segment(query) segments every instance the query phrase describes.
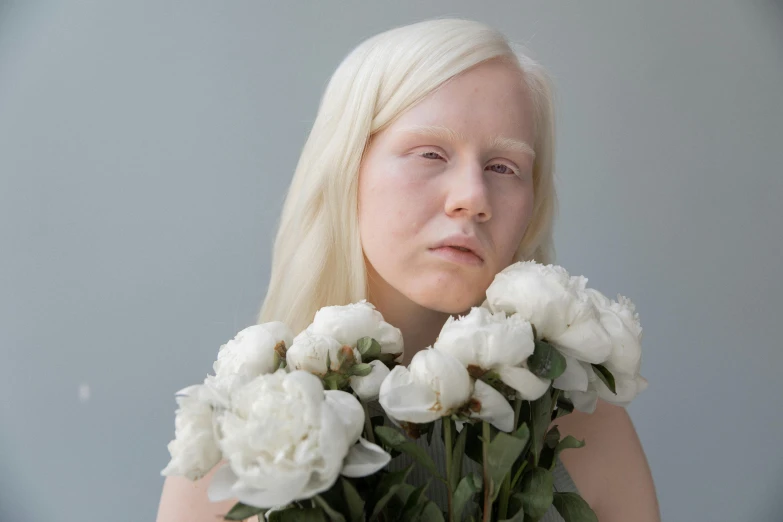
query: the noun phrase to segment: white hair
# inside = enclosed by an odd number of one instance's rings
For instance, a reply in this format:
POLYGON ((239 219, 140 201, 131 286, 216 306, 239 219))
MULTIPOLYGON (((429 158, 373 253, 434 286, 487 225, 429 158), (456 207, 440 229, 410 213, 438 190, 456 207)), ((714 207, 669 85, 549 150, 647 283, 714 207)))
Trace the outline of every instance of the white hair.
POLYGON ((361 160, 369 139, 445 82, 476 65, 491 59, 503 59, 520 68, 534 107, 535 159, 533 170, 535 196, 533 216, 513 261, 534 259, 542 263, 554 262, 552 232, 557 203, 553 179, 554 161, 554 119, 552 86, 547 72, 526 54, 522 47, 514 46, 498 31, 478 22, 458 19, 436 19, 396 28, 371 37, 353 50, 336 69, 321 100, 317 116, 299 160, 284 205, 275 241, 269 287, 258 318, 259 322, 284 321, 295 332, 302 330, 311 322, 316 311, 324 306, 348 304, 367 298, 367 277, 358 224, 358 176, 361 160))

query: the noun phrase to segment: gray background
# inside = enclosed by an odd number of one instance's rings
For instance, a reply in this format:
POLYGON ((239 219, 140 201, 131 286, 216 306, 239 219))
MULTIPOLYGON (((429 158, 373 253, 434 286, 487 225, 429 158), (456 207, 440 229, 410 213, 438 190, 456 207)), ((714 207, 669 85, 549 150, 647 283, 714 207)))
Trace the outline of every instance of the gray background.
POLYGON ((665 521, 783 521, 783 471, 780 373, 783 211, 783 8, 772 2, 693 1, 555 2, 315 2, 99 0, 87 2, 4 2, 0 13, 0 521, 152 520, 156 513, 169 440, 173 435, 174 391, 205 377, 220 345, 254 320, 267 283, 271 242, 281 202, 328 77, 344 55, 364 38, 393 26, 436 16, 457 15, 489 22, 530 47, 555 76, 559 98, 558 186, 562 205, 556 235, 559 262, 609 295, 621 292, 636 301, 645 331, 643 373, 652 385, 629 409, 652 467, 665 521))

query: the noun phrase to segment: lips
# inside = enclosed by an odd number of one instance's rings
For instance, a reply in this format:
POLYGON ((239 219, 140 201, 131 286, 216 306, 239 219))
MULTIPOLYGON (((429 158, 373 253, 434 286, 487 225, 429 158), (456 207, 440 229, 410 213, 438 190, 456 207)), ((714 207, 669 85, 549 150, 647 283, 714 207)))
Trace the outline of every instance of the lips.
POLYGON ((483 264, 484 258, 483 250, 480 243, 475 237, 471 236, 458 235, 448 237, 434 245, 430 250, 454 261, 475 265, 476 264, 483 264))

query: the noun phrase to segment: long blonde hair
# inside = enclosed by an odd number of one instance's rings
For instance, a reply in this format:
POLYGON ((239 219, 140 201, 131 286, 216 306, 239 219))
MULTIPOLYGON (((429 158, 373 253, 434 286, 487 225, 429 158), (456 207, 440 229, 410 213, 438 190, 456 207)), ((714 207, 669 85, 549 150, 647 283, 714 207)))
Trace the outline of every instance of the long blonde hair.
POLYGON ((545 70, 519 47, 515 51, 503 34, 481 23, 458 19, 437 19, 396 28, 370 38, 359 45, 344 59, 332 76, 321 100, 317 116, 301 155, 285 200, 275 241, 269 287, 258 318, 259 322, 282 320, 295 332, 301 331, 311 322, 316 311, 323 306, 347 304, 367 298, 367 279, 358 226, 358 175, 363 153, 370 137, 387 126, 403 113, 449 79, 486 60, 500 58, 520 67, 534 106, 535 149, 534 180, 535 200, 532 218, 515 257, 515 261, 534 259, 543 263, 553 262, 554 252, 552 235, 557 203, 554 181, 554 121, 552 84, 545 70))

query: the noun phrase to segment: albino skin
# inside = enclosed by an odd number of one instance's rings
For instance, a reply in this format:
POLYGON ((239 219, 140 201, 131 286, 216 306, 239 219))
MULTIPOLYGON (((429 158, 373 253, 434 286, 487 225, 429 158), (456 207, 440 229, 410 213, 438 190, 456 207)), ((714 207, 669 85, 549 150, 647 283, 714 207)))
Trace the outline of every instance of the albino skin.
MULTIPOLYGON (((510 264, 532 216, 534 197, 532 174, 533 127, 530 101, 519 70, 494 60, 478 65, 443 85, 371 139, 359 172, 359 226, 367 266, 370 300, 389 322, 403 331, 406 365, 416 351, 432 344, 447 318, 481 303, 495 274, 510 264), (439 246, 451 237, 453 242, 469 242, 474 253, 439 246)), ((584 499, 592 506, 601 522, 659 522, 660 516, 652 477, 641 445, 626 409, 600 401, 594 414, 575 412, 556 421, 562 436, 571 435, 588 443, 584 448, 562 452, 563 462, 584 499)), ((157 522, 214 522, 216 516, 226 513, 235 501, 211 504, 206 497, 210 474, 195 483, 179 476, 165 479, 157 522)))

